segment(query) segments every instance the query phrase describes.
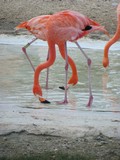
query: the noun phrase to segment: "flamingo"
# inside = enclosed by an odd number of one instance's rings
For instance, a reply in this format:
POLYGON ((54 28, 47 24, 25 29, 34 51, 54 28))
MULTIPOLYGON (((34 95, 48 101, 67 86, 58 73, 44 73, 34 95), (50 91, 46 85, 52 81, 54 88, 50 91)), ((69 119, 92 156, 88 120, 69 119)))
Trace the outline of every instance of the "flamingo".
POLYGON ((109 48, 116 42, 120 39, 120 2, 117 7, 117 27, 116 31, 114 35, 106 44, 104 48, 104 54, 103 61, 103 65, 105 68, 108 67, 109 63, 108 52, 109 54, 109 48))
POLYGON ((87 105, 87 106, 91 106, 92 104, 93 98, 91 86, 91 65, 92 61, 91 60, 82 49, 77 41, 80 38, 94 31, 99 30, 103 32, 108 35, 108 33, 105 28, 98 23, 80 13, 75 11, 65 10, 66 11, 61 11, 56 13, 52 15, 45 15, 36 17, 24 22, 23 22, 16 27, 16 29, 20 29, 24 28, 28 30, 30 32, 35 35, 36 38, 29 43, 24 47, 23 48, 24 53, 26 54, 26 48, 37 39, 41 39, 48 42, 48 56, 47 60, 43 63, 37 66, 35 70, 33 66, 34 72, 34 77, 33 94, 39 96, 40 103, 50 103, 49 101, 45 99, 42 95, 42 89, 39 83, 39 76, 42 70, 46 68, 49 68, 54 62, 56 58, 56 54, 55 45, 57 45, 59 49, 61 55, 65 60, 65 88, 65 93, 64 100, 59 104, 64 104, 68 103, 67 93, 68 85, 73 85, 77 84, 78 80, 77 68, 74 62, 67 52, 67 41, 74 42, 80 50, 85 57, 87 61, 88 69, 89 92, 89 99, 87 105), (68 66, 69 64, 72 70, 72 75, 67 83, 68 71, 68 66))

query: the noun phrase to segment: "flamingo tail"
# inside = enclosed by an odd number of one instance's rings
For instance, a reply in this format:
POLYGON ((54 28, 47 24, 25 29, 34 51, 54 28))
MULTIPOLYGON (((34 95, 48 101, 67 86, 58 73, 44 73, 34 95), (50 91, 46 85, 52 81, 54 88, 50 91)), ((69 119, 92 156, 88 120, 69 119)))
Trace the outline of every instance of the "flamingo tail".
POLYGON ((110 37, 109 32, 103 27, 105 26, 102 26, 98 25, 100 26, 92 26, 93 31, 97 30, 101 31, 109 37, 110 37))
POLYGON ((27 24, 27 21, 20 23, 19 25, 15 27, 16 30, 23 29, 21 28, 26 28, 27 24))
POLYGON ((106 27, 102 26, 97 22, 91 19, 89 19, 90 23, 92 27, 92 31, 98 30, 103 32, 104 33, 109 37, 110 37, 109 33, 108 32, 105 28, 106 27))

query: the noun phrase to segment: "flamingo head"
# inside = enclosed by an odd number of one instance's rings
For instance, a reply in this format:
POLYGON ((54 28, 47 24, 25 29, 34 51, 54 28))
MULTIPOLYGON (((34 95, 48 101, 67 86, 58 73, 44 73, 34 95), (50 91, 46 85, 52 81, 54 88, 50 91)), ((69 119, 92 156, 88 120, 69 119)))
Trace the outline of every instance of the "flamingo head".
POLYGON ((102 61, 104 68, 105 66, 105 68, 109 66, 109 58, 108 57, 104 57, 103 59, 103 63, 102 61))

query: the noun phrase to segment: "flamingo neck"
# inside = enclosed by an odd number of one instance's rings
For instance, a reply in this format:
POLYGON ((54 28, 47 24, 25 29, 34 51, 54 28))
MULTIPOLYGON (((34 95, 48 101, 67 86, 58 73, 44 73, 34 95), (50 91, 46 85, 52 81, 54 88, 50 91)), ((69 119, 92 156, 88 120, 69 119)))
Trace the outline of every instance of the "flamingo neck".
POLYGON ((34 85, 39 85, 39 75, 42 70, 47 68, 51 66, 54 62, 56 58, 55 44, 54 46, 54 44, 50 44, 49 42, 48 46, 49 44, 49 59, 45 62, 37 66, 36 70, 35 68, 34 79, 34 85))
POLYGON ((117 16, 117 27, 115 35, 109 40, 105 47, 105 51, 108 51, 111 45, 113 44, 120 39, 120 13, 118 13, 117 16))
POLYGON ((109 49, 111 46, 112 45, 117 41, 120 39, 120 5, 118 5, 117 12, 117 28, 114 36, 109 40, 105 46, 104 51, 103 65, 105 67, 107 67, 109 64, 109 58, 108 57, 109 49))

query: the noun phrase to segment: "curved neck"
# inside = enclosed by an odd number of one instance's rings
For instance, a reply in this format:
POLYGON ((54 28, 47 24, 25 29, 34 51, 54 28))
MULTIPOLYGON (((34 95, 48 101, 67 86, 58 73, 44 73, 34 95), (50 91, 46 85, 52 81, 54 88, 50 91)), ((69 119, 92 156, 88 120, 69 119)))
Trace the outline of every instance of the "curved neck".
POLYGON ((35 68, 34 79, 34 85, 39 85, 39 75, 42 70, 51 66, 54 62, 56 58, 55 44, 54 44, 50 42, 49 44, 48 42, 49 50, 49 57, 47 61, 37 66, 36 70, 35 68))
POLYGON ((104 57, 106 57, 107 59, 108 55, 109 49, 111 46, 112 45, 117 41, 120 39, 120 5, 119 3, 117 10, 117 27, 115 35, 109 40, 105 46, 104 51, 104 57))

